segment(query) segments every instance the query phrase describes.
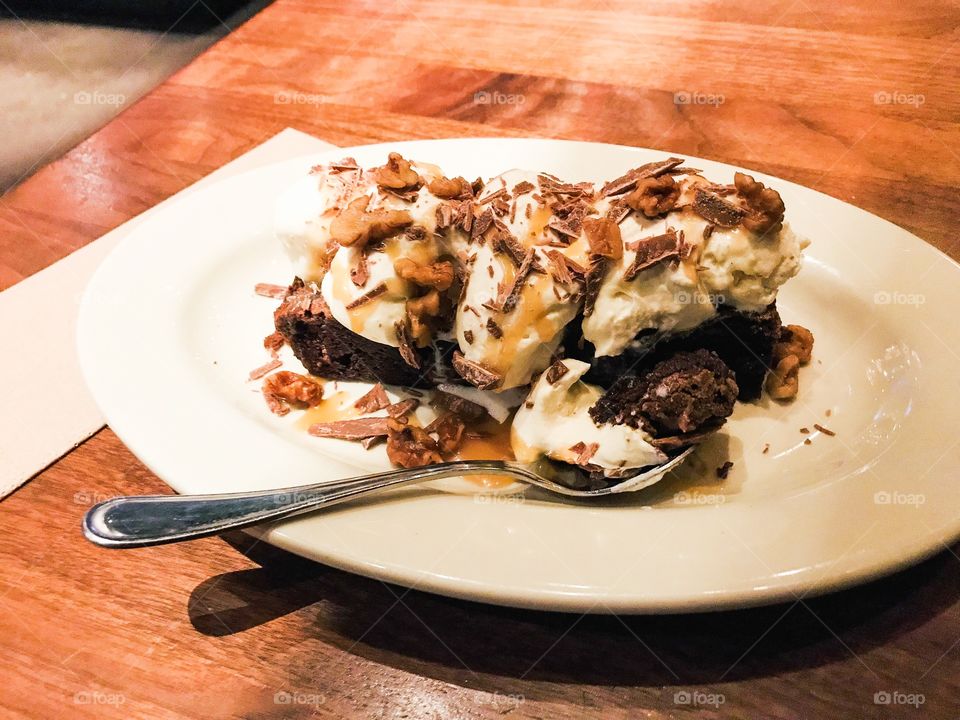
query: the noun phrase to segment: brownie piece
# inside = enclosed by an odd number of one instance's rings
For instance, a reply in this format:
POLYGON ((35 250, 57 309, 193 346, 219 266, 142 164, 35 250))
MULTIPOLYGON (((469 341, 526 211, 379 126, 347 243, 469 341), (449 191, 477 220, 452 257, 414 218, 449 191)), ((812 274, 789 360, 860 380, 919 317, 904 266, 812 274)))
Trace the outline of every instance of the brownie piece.
POLYGON ((319 292, 313 287, 306 285, 298 277, 290 287, 287 297, 274 313, 275 329, 281 334, 309 373, 326 379, 374 382, 412 387, 431 387, 452 377, 459 378, 449 365, 454 347, 452 343, 439 342, 429 347, 416 350, 421 368, 414 368, 403 359, 398 349, 372 341, 355 333, 341 324, 334 318, 319 292))
POLYGON ((656 438, 660 438, 691 434, 708 428, 712 430, 720 426, 732 412, 738 395, 738 386, 730 369, 717 354, 703 349, 690 352, 678 352, 639 375, 622 377, 613 384, 589 411, 593 420, 599 424, 610 423, 627 425, 633 428, 641 428, 656 438))
POLYGON ((643 333, 618 357, 592 357, 592 346, 585 342, 582 349, 577 350, 576 343, 567 343, 568 354, 591 362, 592 366, 584 380, 609 388, 620 378, 626 375, 642 375, 656 364, 680 352, 690 352, 700 349, 712 351, 733 371, 739 391, 739 400, 753 400, 760 396, 765 376, 771 365, 773 346, 780 334, 781 321, 774 302, 763 311, 754 313, 740 312, 729 306, 720 306, 716 315, 689 332, 671 335, 643 333))

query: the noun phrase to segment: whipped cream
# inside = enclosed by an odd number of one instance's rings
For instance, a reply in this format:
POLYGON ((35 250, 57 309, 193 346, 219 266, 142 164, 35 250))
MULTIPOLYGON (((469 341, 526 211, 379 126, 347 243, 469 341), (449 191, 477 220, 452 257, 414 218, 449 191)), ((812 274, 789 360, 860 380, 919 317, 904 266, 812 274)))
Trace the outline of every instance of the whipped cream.
MULTIPOLYGON (((464 285, 456 307, 449 339, 455 340, 464 359, 498 376, 497 392, 524 386, 549 365, 569 325, 583 308, 582 276, 566 283, 552 270, 561 256, 583 271, 591 265, 590 249, 585 230, 579 228, 561 236, 549 226, 563 224, 543 200, 560 181, 533 171, 512 170, 488 181, 471 202, 475 224, 496 208, 494 227, 483 240, 471 238, 457 225, 438 229, 438 211, 448 202, 430 192, 428 184, 443 175, 437 166, 410 161, 424 182, 412 202, 380 189, 371 170, 344 171, 335 164, 320 166, 281 197, 277 209, 276 230, 301 278, 319 282, 322 294, 336 320, 362 337, 386 345, 399 347, 396 326, 406 318, 406 302, 423 291, 398 276, 394 264, 403 257, 423 266, 447 258, 458 265, 464 285), (406 210, 423 237, 414 239, 402 232, 365 251, 367 277, 355 283, 362 258, 357 247, 340 247, 330 236, 330 223, 352 200, 369 196, 368 209, 406 210), (495 239, 500 231, 509 238, 509 247, 495 239)), ((622 257, 607 261, 589 314, 582 319, 582 336, 595 346, 596 356, 620 355, 642 331, 665 333, 689 330, 715 315, 717 305, 725 304, 744 311, 760 311, 775 299, 778 288, 799 271, 806 242, 786 225, 761 237, 740 225, 733 228, 715 227, 692 209, 697 188, 716 189, 732 204, 743 207, 743 199, 730 187, 713 186, 697 173, 676 176, 681 192, 674 208, 653 220, 634 210, 618 223, 623 245, 622 257), (640 246, 648 239, 668 233, 682 237, 682 254, 630 273, 640 246)), ((588 219, 606 217, 625 196, 603 197, 599 186, 582 184, 588 219)))
POLYGON ((576 465, 584 447, 596 444, 596 449, 587 461, 591 465, 599 467, 608 475, 661 463, 666 460, 666 456, 649 442, 649 436, 641 430, 624 425, 603 424, 598 426, 589 415, 589 409, 603 395, 603 390, 579 380, 591 365, 581 361, 567 359, 561 361, 568 371, 551 384, 548 380, 549 372, 542 374, 533 387, 526 401, 517 412, 511 429, 511 442, 516 459, 520 462, 533 462, 543 456, 576 465))

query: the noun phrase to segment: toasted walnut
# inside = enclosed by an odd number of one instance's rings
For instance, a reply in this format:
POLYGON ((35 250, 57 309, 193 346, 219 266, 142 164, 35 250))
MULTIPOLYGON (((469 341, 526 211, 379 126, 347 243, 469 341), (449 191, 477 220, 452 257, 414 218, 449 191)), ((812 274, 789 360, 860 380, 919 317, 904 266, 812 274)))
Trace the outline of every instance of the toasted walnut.
POLYGON ((313 407, 320 403, 323 397, 323 387, 316 381, 309 377, 289 371, 282 371, 272 374, 263 381, 262 391, 269 408, 273 413, 282 416, 287 414, 292 407, 313 407))
POLYGON ((628 206, 650 218, 656 217, 673 209, 680 195, 680 188, 671 175, 664 175, 656 178, 643 178, 637 181, 636 188, 625 198, 625 202, 628 206))
POLYGON ((422 182, 420 177, 412 168, 409 162, 397 153, 390 153, 386 164, 373 170, 373 175, 377 184, 383 187, 397 190, 417 188, 422 182))
POLYGON ((394 269, 400 277, 422 287, 445 291, 451 287, 455 278, 455 271, 453 263, 449 261, 443 261, 422 266, 408 258, 399 258, 394 264, 394 269))
POLYGON ((408 299, 406 303, 406 309, 410 322, 410 332, 411 338, 418 347, 425 347, 430 343, 433 322, 441 313, 440 293, 436 290, 430 290, 427 294, 420 297, 408 299))
POLYGON ((428 185, 428 190, 438 197, 446 199, 464 199, 472 197, 472 189, 471 184, 462 177, 458 177, 451 179, 441 176, 431 181, 428 185))
POLYGON ((454 454, 462 444, 466 427, 463 420, 454 413, 445 413, 434 420, 425 430, 429 433, 436 434, 439 448, 444 455, 454 454))
POLYGON ((330 232, 331 238, 342 246, 364 246, 369 241, 387 238, 412 224, 413 219, 409 212, 402 210, 388 210, 381 207, 367 212, 370 196, 362 196, 354 200, 331 221, 330 232))
POLYGON ((411 425, 403 419, 388 418, 387 423, 387 455, 391 462, 402 467, 418 467, 431 464, 439 463, 443 461, 438 444, 424 429, 411 425))
POLYGON ((800 362, 796 355, 788 355, 778 361, 775 367, 767 376, 765 386, 769 395, 776 400, 786 400, 794 398, 798 394, 799 384, 798 374, 800 362))
POLYGON ((734 185, 746 203, 749 211, 744 217, 741 222, 746 229, 759 234, 775 233, 780 230, 784 216, 785 208, 779 193, 771 188, 767 188, 751 176, 737 171, 734 178, 734 185))
POLYGON ((778 340, 774 347, 773 353, 775 360, 779 360, 790 355, 796 355, 801 365, 807 365, 811 360, 814 341, 812 333, 807 329, 798 325, 786 325, 781 328, 778 340))
POLYGON ((598 255, 613 259, 620 259, 623 254, 623 244, 620 230, 618 224, 609 218, 590 218, 583 220, 583 228, 586 234, 591 254, 598 255))

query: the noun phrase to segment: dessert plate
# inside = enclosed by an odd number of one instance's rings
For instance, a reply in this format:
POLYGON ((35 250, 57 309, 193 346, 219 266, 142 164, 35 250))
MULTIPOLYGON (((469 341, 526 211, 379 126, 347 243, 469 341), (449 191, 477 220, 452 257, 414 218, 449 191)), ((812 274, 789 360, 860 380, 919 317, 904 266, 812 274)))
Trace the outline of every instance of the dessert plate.
MULTIPOLYGON (((920 239, 884 220, 810 189, 749 171, 781 192, 792 227, 812 239, 803 271, 781 291, 778 305, 785 322, 809 326, 816 338, 813 362, 801 371, 801 394, 792 404, 739 405, 732 419, 677 472, 648 490, 598 503, 562 502, 529 492, 483 493, 468 485, 405 491, 256 530, 265 541, 332 566, 418 589, 490 603, 565 611, 653 613, 713 610, 788 600, 849 586, 919 561, 960 536, 960 495, 954 487, 960 463, 951 410, 960 402, 960 328, 952 315, 960 267, 920 239), (726 480, 718 479, 716 469, 728 459, 735 463, 726 480)), ((286 284, 291 278, 287 260, 271 232, 277 195, 315 164, 352 154, 362 165, 380 165, 389 151, 440 165, 449 175, 491 176, 511 167, 531 168, 578 180, 604 180, 668 153, 611 145, 547 140, 459 139, 356 147, 275 164, 191 193, 138 225, 97 270, 81 304, 78 342, 84 374, 112 429, 145 464, 179 493, 208 493, 286 487, 385 468, 385 455, 349 443, 310 437, 297 424, 296 412, 283 419, 270 414, 248 372, 268 360, 260 340, 272 330, 273 302, 252 293, 256 282, 286 284)), ((686 162, 721 183, 732 181, 734 167, 689 157, 686 162)), ((364 388, 343 386, 328 391, 359 392, 364 388)))

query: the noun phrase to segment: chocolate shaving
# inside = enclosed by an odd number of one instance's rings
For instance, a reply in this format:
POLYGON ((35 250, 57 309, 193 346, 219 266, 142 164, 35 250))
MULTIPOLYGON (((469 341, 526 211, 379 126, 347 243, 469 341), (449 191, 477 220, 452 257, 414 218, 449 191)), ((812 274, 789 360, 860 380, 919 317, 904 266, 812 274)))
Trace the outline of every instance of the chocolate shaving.
POLYGON ((382 409, 390 405, 390 401, 383 387, 380 383, 376 383, 372 388, 354 403, 354 407, 364 414, 372 413, 382 409))
POLYGON ((465 379, 476 387, 482 390, 490 390, 494 389, 500 385, 502 381, 502 377, 484 367, 478 363, 468 360, 458 351, 454 351, 452 358, 452 363, 456 371, 465 379))
POLYGON ((585 275, 584 306, 583 314, 585 318, 592 315, 596 299, 599 294, 602 282, 605 275, 608 263, 607 257, 599 256, 591 256, 591 264, 585 275))
POLYGON ((704 240, 708 240, 711 236, 716 226, 712 223, 708 223, 703 230, 702 236, 704 240))
POLYGON ((380 295, 387 291, 386 283, 382 282, 367 292, 345 305, 345 309, 351 310, 361 306, 373 300, 380 295))
POLYGON ((395 196, 406 202, 412 203, 418 198, 419 192, 419 188, 399 189, 381 186, 380 189, 384 192, 395 196))
POLYGON ((555 231, 560 234, 574 239, 578 238, 582 229, 582 221, 580 217, 570 217, 563 219, 554 216, 547 222, 547 228, 555 231))
POLYGON ((470 236, 471 242, 481 239, 489 228, 493 225, 494 217, 492 212, 488 207, 481 215, 476 217, 473 223, 470 236))
POLYGON ((466 343, 472 345, 474 341, 474 333, 470 330, 465 330, 463 333, 464 339, 466 343))
POLYGON ((308 429, 308 434, 317 437, 351 440, 360 440, 372 437, 386 436, 388 431, 387 418, 382 416, 375 418, 362 418, 318 423, 311 425, 308 429))
POLYGON ((744 211, 713 193, 707 192, 698 187, 695 191, 694 201, 692 207, 696 213, 713 224, 725 228, 731 228, 736 227, 744 217, 744 211))
POLYGON ((565 375, 569 372, 569 368, 562 361, 558 360, 549 367, 545 373, 545 380, 549 385, 553 385, 565 375))
POLYGON ((262 378, 275 369, 279 368, 283 362, 276 357, 267 363, 255 369, 249 373, 249 380, 256 380, 262 378))
POLYGON ((619 225, 632 212, 632 208, 619 200, 611 204, 605 216, 619 225))
POLYGON ((461 418, 468 421, 475 422, 489 416, 486 410, 483 406, 476 403, 456 395, 438 390, 435 391, 430 403, 434 407, 456 415, 461 418))
POLYGON ((820 432, 825 435, 832 437, 836 435, 836 432, 829 429, 817 423, 814 423, 813 427, 820 432))
POLYGON ((679 259, 678 235, 673 229, 669 229, 666 233, 640 240, 633 244, 632 249, 636 250, 635 258, 625 273, 625 280, 631 282, 641 271, 667 259, 679 259))
POLYGON ((515 266, 519 267, 522 263, 526 253, 525 249, 518 239, 510 233, 506 227, 499 223, 497 226, 498 231, 493 241, 492 248, 494 252, 501 251, 508 255, 515 266))
POLYGON ((503 313, 510 313, 516 306, 522 293, 523 287, 527 278, 534 266, 535 260, 535 253, 533 249, 527 251, 522 263, 516 272, 512 285, 501 304, 503 313))
POLYGON ((577 455, 575 459, 575 464, 583 466, 587 465, 599 448, 599 443, 590 443, 588 444, 581 441, 568 449, 577 455))
POLYGON ((338 173, 358 170, 359 168, 357 161, 352 157, 347 157, 339 161, 333 162, 329 164, 329 173, 338 173))
POLYGON ((506 197, 508 194, 506 188, 501 188, 496 191, 488 195, 483 198, 477 200, 477 205, 483 205, 488 203, 498 198, 502 197, 506 197))
POLYGON ((497 339, 502 338, 503 332, 501 328, 492 318, 488 318, 486 325, 487 330, 491 336, 497 339))
POLYGON ((255 285, 254 291, 257 295, 275 299, 284 299, 288 293, 288 288, 279 285, 266 283, 259 283, 255 285))
POLYGON ((385 436, 379 435, 361 439, 360 442, 361 446, 366 450, 368 450, 375 446, 385 442, 385 436))
POLYGON ((511 193, 514 198, 526 193, 530 192, 536 188, 534 184, 525 180, 518 183, 512 189, 511 193))
POLYGON ((410 366, 416 369, 421 369, 421 364, 420 357, 413 347, 407 323, 402 320, 395 322, 395 329, 399 345, 398 349, 404 361, 410 366))
POLYGON ((368 257, 365 248, 360 248, 359 256, 356 267, 350 269, 350 274, 351 280, 355 286, 362 287, 366 284, 369 278, 368 265, 368 257))
POLYGON ((539 173, 538 178, 540 189, 545 193, 559 195, 586 195, 590 190, 591 186, 587 183, 574 184, 564 183, 554 176, 546 173, 539 173))
POLYGON ((633 189, 639 179, 649 177, 658 177, 677 167, 683 163, 682 159, 672 157, 662 161, 648 163, 629 171, 622 176, 605 184, 601 190, 601 196, 606 197, 621 194, 633 189))
POLYGON ((415 410, 419 407, 420 400, 416 398, 408 398, 393 404, 389 405, 384 408, 389 417, 396 418, 407 415, 415 410))

